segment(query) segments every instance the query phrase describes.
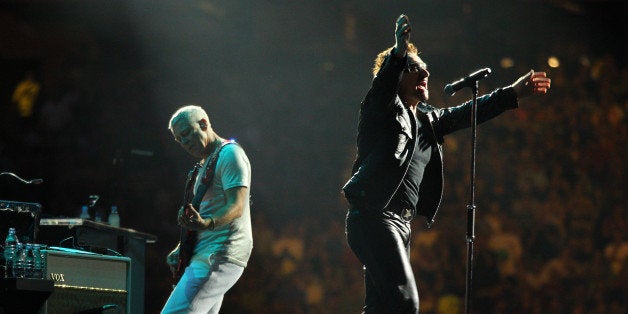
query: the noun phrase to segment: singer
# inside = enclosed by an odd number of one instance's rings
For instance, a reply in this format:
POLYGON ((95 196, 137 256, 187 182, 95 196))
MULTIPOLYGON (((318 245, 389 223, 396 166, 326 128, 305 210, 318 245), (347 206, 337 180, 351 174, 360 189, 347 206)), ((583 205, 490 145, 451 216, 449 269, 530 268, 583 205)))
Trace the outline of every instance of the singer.
POLYGON ((243 149, 233 141, 227 141, 216 134, 212 128, 206 112, 199 106, 187 106, 179 109, 173 114, 169 123, 169 128, 177 142, 191 155, 199 159, 199 166, 191 173, 188 184, 195 196, 193 202, 186 201, 178 213, 177 219, 182 228, 193 231, 189 233, 192 238, 191 247, 180 244, 167 256, 167 263, 175 273, 180 268, 182 273, 179 280, 162 310, 162 313, 218 313, 225 293, 231 288, 242 275, 251 254, 253 244, 249 203, 249 191, 251 180, 250 163, 243 149), (198 208, 191 204, 197 200, 200 204, 198 208), (189 260, 182 258, 190 255, 189 260))
MULTIPOLYGON (((436 108, 426 104, 429 98, 428 85, 429 73, 425 63, 418 55, 417 48, 410 42, 411 26, 407 15, 402 15, 396 20, 394 46, 383 51, 375 59, 372 86, 361 103, 357 135, 357 156, 353 166, 351 177, 342 188, 349 205, 346 221, 346 233, 348 244, 365 268, 364 276, 366 291, 363 313, 419 313, 419 294, 409 259, 410 253, 411 221, 418 215, 426 218, 428 227, 432 226, 442 198, 443 186, 442 144, 445 135, 470 126, 471 102, 467 102, 455 107, 436 108)), ((478 124, 491 119, 505 111, 518 107, 518 99, 534 94, 545 94, 550 87, 550 80, 544 72, 530 71, 511 85, 501 88, 478 98, 478 124)))

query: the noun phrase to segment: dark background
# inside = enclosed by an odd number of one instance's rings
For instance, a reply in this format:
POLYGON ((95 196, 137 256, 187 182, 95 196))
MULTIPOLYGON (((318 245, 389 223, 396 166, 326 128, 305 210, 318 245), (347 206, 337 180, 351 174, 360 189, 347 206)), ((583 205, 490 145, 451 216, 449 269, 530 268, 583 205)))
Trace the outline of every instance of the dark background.
MULTIPOLYGON (((147 247, 146 312, 157 312, 169 294, 170 274, 164 262, 166 253, 177 243, 178 229, 174 222, 186 173, 195 161, 177 146, 167 128, 168 117, 180 106, 193 103, 204 106, 218 135, 239 140, 252 162, 252 189, 255 250, 245 274, 225 298, 223 313, 342 313, 359 311, 363 293, 360 265, 348 249, 343 231, 345 204, 338 191, 350 173, 359 103, 369 87, 373 57, 393 42, 394 21, 401 12, 410 15, 413 38, 430 70, 431 103, 437 106, 455 105, 471 97, 467 89, 445 98, 443 85, 481 67, 492 67, 493 73, 479 84, 482 93, 509 84, 530 69, 546 71, 553 80, 550 95, 522 100, 520 110, 509 112, 479 128, 476 305, 479 313, 625 313, 627 259, 625 173, 627 136, 628 70, 626 63, 627 4, 623 1, 296 1, 147 1, 20 1, 0 0, 0 170, 13 172, 25 178, 44 178, 44 184, 27 186, 7 176, 0 177, 0 199, 41 203, 45 217, 77 216, 91 193, 102 196, 96 208, 106 214, 111 204, 119 207, 122 226, 159 236, 158 242, 147 247), (39 84, 31 114, 21 115, 12 97, 18 84, 30 75, 39 84), (561 62, 556 68, 547 64, 552 56, 561 62)), ((451 135, 445 145, 446 190, 444 203, 434 228, 427 230, 422 218, 416 221, 412 258, 419 285, 422 313, 457 313, 464 305, 465 230, 469 160, 468 131, 451 135)))

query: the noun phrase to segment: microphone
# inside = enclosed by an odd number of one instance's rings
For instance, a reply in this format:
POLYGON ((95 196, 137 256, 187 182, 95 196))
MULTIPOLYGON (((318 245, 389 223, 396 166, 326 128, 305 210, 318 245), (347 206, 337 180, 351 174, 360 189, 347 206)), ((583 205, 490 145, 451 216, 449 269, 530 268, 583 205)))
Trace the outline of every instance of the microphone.
POLYGON ((39 184, 43 183, 43 179, 39 178, 35 179, 33 179, 29 181, 29 184, 39 184))
POLYGON ((446 85, 444 89, 445 93, 451 96, 452 95, 459 90, 465 87, 470 87, 474 85, 478 81, 488 76, 491 72, 491 68, 485 68, 477 71, 455 82, 446 85))

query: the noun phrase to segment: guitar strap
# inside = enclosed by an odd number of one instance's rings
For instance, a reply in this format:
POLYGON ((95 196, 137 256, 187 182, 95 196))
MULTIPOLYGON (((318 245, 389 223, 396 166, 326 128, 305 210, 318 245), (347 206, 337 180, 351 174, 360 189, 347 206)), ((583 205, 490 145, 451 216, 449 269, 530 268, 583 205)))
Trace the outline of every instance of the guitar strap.
POLYGON ((228 140, 222 142, 220 147, 210 156, 204 173, 200 184, 195 192, 194 197, 191 203, 195 209, 200 210, 200 204, 214 176, 218 157, 221 150, 227 145, 237 143, 233 140, 228 140))

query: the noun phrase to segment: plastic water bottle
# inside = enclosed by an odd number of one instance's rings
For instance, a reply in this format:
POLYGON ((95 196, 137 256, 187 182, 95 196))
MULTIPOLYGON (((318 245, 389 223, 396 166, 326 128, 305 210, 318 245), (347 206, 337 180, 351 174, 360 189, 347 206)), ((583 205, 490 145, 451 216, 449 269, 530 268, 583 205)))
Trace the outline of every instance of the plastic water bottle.
POLYGON ((117 206, 113 205, 112 207, 111 205, 111 210, 109 215, 108 220, 109 225, 116 227, 120 227, 120 219, 117 206))
POLYGON ((45 270, 45 265, 43 261, 43 258, 41 250, 44 246, 39 244, 33 244, 33 251, 34 261, 33 268, 32 277, 38 279, 42 279, 44 278, 45 270))
POLYGON ((24 277, 27 278, 33 278, 34 269, 35 263, 35 257, 33 247, 33 245, 29 243, 27 244, 26 245, 26 261, 24 267, 24 277))
POLYGON ((17 252, 17 248, 19 244, 19 240, 16 233, 16 229, 11 227, 8 231, 7 237, 5 239, 4 247, 5 271, 5 278, 13 277, 13 265, 15 257, 17 252))
POLYGON ((31 244, 22 244, 18 245, 19 249, 17 255, 18 256, 14 259, 13 268, 14 276, 17 278, 32 278, 33 274, 34 262, 35 257, 34 256, 32 246, 31 244))
POLYGON ((28 253, 27 248, 25 244, 18 244, 17 246, 16 255, 13 261, 13 276, 17 278, 26 278, 27 272, 27 267, 28 253))
POLYGON ((87 205, 83 205, 81 208, 81 213, 79 217, 79 218, 86 219, 91 219, 91 217, 89 213, 89 207, 87 205))
POLYGON ((98 222, 103 222, 102 215, 102 214, 98 209, 95 213, 95 221, 98 222))
POLYGON ((48 246, 44 244, 40 244, 40 262, 42 266, 42 279, 46 279, 48 275, 47 274, 47 269, 48 271, 47 264, 47 256, 48 246))

